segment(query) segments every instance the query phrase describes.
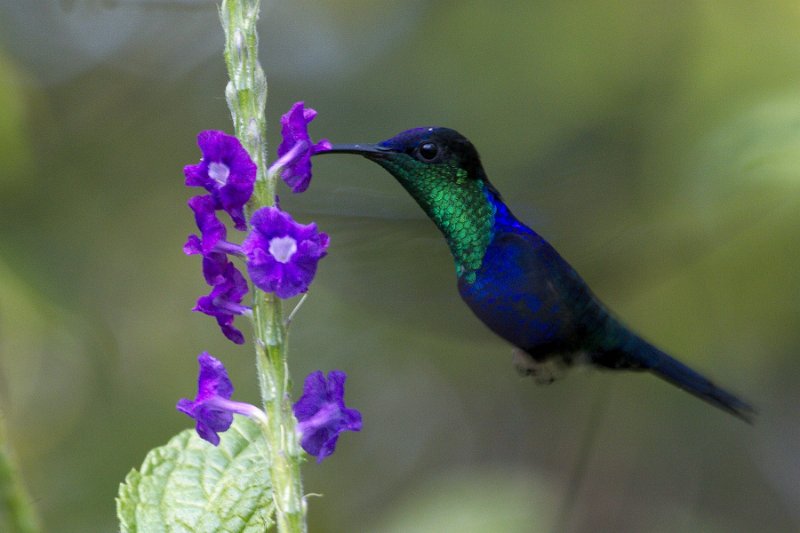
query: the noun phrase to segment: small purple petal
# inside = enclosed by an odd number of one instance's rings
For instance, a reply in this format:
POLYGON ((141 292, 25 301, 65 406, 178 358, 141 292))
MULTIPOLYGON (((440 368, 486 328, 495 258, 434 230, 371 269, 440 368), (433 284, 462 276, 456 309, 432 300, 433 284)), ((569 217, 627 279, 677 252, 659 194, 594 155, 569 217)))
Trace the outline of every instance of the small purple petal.
MULTIPOLYGON (((202 267, 204 277, 208 285, 213 286, 219 285, 225 282, 228 265, 231 264, 228 260, 226 254, 219 252, 212 252, 203 256, 202 267)), ((190 236, 190 239, 195 236, 190 236)))
POLYGON ((197 236, 193 234, 188 236, 187 242, 183 245, 183 250, 186 255, 195 255, 203 253, 202 247, 202 240, 197 236))
POLYGON ((303 394, 293 406, 293 411, 298 420, 298 429, 301 435, 301 445, 306 452, 317 457, 318 463, 335 451, 339 435, 343 431, 360 431, 362 427, 362 418, 360 412, 346 407, 344 403, 344 383, 347 377, 343 371, 329 371, 327 382, 321 370, 311 373, 305 380, 303 394))
POLYGON ((252 195, 256 176, 257 167, 235 136, 228 135, 221 131, 208 130, 198 133, 198 144, 203 155, 201 161, 195 165, 189 165, 184 168, 185 185, 203 187, 210 193, 216 210, 225 210, 231 217, 237 229, 243 231, 247 228, 243 208, 252 195))
POLYGON ((233 319, 232 317, 216 317, 219 326, 221 331, 225 337, 235 344, 240 345, 244 344, 245 341, 244 336, 241 331, 236 328, 232 325, 233 319))
POLYGON ((208 353, 204 352, 197 357, 200 368, 198 380, 198 393, 194 400, 181 399, 175 408, 196 420, 196 430, 199 436, 216 446, 220 440, 218 433, 224 432, 231 426, 233 419, 232 412, 214 405, 214 399, 229 400, 234 390, 223 364, 208 353))
POLYGON ((201 233, 200 238, 194 235, 190 235, 184 247, 184 252, 188 255, 199 253, 207 254, 211 252, 218 243, 226 238, 227 232, 225 226, 216 217, 213 198, 209 195, 191 197, 188 204, 194 213, 197 226, 201 233))
POLYGON ((308 187, 311 179, 311 156, 316 153, 330 149, 332 145, 328 140, 324 139, 315 144, 311 140, 307 130, 308 125, 317 114, 315 110, 304 107, 304 102, 300 101, 295 103, 286 114, 281 117, 281 132, 283 140, 278 149, 277 154, 282 167, 281 177, 294 193, 304 192, 308 187))
POLYGON ((279 298, 289 298, 301 293, 306 292, 316 273, 318 261, 325 256, 329 241, 327 234, 318 232, 315 224, 303 225, 294 221, 290 215, 274 207, 264 207, 257 210, 251 218, 252 231, 242 244, 242 250, 247 258, 247 269, 254 284, 266 292, 274 292, 279 298))

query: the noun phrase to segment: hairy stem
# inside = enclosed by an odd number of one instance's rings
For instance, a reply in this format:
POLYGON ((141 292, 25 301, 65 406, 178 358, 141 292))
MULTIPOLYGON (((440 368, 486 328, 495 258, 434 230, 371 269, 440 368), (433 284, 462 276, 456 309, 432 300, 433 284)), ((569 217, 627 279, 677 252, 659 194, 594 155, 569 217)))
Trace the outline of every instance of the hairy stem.
MULTIPOLYGON (((271 452, 270 474, 276 510, 276 521, 279 532, 306 532, 306 504, 303 494, 300 466, 303 456, 296 433, 296 420, 293 414, 289 397, 290 379, 287 362, 287 336, 282 314, 281 300, 254 287, 254 326, 256 361, 263 405, 268 417, 268 424, 262 427, 271 452)), ((225 31, 225 57, 230 79, 226 89, 226 97, 234 123, 236 135, 259 167, 254 194, 249 206, 250 212, 260 207, 273 204, 275 195, 275 177, 268 176, 265 138, 266 132, 265 106, 267 97, 267 81, 257 58, 258 40, 256 24, 261 0, 223 0, 220 10, 222 24, 225 31)))

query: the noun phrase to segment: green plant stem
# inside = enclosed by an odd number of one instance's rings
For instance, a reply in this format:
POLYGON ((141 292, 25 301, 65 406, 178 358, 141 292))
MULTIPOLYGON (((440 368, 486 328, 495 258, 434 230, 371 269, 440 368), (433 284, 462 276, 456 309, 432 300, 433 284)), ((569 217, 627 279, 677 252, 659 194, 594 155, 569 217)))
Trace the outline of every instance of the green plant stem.
POLYGON ((16 533, 36 533, 40 531, 39 521, 18 473, 16 469, 10 445, 7 439, 2 413, 0 413, 0 530, 16 533))
MULTIPOLYGON (((276 523, 280 532, 306 532, 306 503, 303 495, 300 465, 304 457, 296 432, 297 422, 293 414, 289 394, 291 384, 287 362, 287 334, 283 319, 281 300, 254 287, 254 329, 256 360, 263 406, 268 418, 268 424, 262 427, 271 452, 270 474, 276 510, 276 523)), ((225 31, 225 57, 230 79, 226 91, 226 97, 233 119, 236 135, 259 167, 254 194, 249 206, 250 212, 260 207, 273 204, 275 195, 275 179, 267 173, 265 107, 267 96, 267 81, 258 60, 258 40, 256 24, 261 0, 223 0, 220 10, 222 24, 225 31)))

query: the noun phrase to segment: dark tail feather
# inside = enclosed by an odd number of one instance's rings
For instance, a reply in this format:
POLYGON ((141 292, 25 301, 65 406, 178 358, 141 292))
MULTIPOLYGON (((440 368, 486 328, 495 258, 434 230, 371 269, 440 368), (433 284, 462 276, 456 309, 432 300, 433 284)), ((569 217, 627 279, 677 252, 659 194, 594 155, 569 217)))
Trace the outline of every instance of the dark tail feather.
POLYGON ((640 338, 636 338, 633 343, 633 349, 626 349, 627 357, 633 360, 635 367, 649 370, 661 378, 713 405, 728 412, 749 423, 753 423, 756 412, 754 407, 732 394, 720 388, 703 376, 640 338))

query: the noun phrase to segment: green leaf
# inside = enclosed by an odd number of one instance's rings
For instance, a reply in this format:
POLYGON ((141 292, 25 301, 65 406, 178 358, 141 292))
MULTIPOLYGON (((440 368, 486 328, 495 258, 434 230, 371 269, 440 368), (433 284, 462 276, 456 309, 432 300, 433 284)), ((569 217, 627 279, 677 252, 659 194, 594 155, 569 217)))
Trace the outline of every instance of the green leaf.
POLYGON ((199 438, 193 430, 186 430, 175 436, 164 446, 151 450, 146 457, 140 470, 132 470, 120 486, 117 502, 117 511, 121 532, 263 532, 272 524, 273 502, 269 476, 269 455, 263 437, 255 423, 246 418, 237 416, 232 427, 222 435, 220 445, 216 447, 199 438))

